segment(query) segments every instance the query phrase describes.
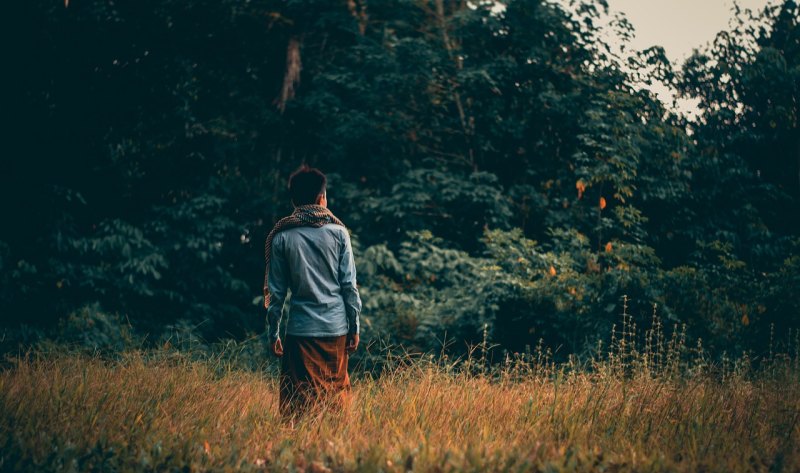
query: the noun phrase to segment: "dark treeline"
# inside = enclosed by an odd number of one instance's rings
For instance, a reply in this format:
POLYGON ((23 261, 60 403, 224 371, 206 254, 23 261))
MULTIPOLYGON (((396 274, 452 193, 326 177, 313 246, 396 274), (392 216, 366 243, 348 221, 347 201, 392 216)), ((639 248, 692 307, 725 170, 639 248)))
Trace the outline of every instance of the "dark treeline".
MULTIPOLYGON (((292 210, 286 191, 286 176, 304 161, 329 173, 329 206, 352 230, 363 306, 362 325, 365 339, 384 338, 414 349, 437 349, 446 338, 457 352, 482 339, 485 326, 491 341, 516 352, 541 342, 562 354, 585 353, 618 322, 624 294, 637 326, 647 326, 655 308, 667 327, 680 324, 711 353, 766 352, 797 337, 800 321, 800 8, 791 0, 754 14, 737 10, 735 25, 674 70, 659 46, 623 57, 597 26, 610 15, 603 0, 478 2, 441 0, 134 0, 27 0, 16 5, 13 50, 4 69, 12 79, 10 139, 3 157, 0 311, 6 347, 47 337, 115 347, 136 333, 157 344, 176 333, 208 340, 245 337, 263 331, 265 314, 260 303, 264 238, 274 222, 292 210), (638 85, 658 80, 699 101, 701 119, 689 123, 638 85)), ((635 32, 623 17, 615 17, 611 27, 622 40, 635 32)))

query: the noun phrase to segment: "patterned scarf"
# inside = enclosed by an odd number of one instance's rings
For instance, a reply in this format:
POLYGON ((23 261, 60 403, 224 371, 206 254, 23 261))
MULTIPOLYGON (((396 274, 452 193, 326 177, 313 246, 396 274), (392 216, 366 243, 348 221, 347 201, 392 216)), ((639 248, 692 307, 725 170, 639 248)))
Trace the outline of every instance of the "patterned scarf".
POLYGON ((284 217, 277 222, 266 238, 265 247, 265 255, 266 265, 263 292, 264 294, 264 307, 268 309, 270 297, 268 286, 268 276, 270 265, 270 260, 273 236, 277 233, 288 228, 304 226, 318 227, 330 223, 345 226, 328 208, 315 204, 308 204, 295 207, 291 215, 284 217))

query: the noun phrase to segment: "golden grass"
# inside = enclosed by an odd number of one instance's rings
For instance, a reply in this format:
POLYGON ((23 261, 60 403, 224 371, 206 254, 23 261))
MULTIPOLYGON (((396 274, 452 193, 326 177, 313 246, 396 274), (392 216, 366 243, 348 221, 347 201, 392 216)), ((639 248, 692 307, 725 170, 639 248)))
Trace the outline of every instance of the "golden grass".
POLYGON ((509 471, 800 471, 799 428, 800 384, 793 370, 779 376, 729 377, 723 382, 704 375, 677 377, 621 376, 576 371, 549 376, 473 375, 455 372, 443 363, 415 361, 375 379, 354 379, 352 404, 343 414, 323 410, 292 425, 278 421, 276 379, 271 375, 233 369, 221 372, 209 363, 178 359, 149 359, 134 351, 115 362, 75 355, 20 358, 0 373, 0 469, 87 471, 292 471, 509 471))

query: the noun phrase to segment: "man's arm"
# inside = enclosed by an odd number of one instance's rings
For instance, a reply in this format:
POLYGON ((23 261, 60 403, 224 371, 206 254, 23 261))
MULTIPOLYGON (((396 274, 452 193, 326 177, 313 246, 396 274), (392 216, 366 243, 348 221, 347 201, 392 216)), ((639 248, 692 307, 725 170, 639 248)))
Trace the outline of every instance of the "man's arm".
POLYGON ((285 299, 287 294, 288 280, 287 262, 285 261, 283 247, 283 235, 279 233, 274 236, 271 248, 270 265, 268 276, 268 283, 270 295, 270 299, 267 311, 268 333, 269 339, 271 346, 279 337, 279 328, 285 299))
POLYGON ((359 318, 362 308, 362 304, 356 283, 356 271, 349 233, 345 230, 343 233, 343 243, 340 257, 339 274, 339 281, 345 305, 345 308, 349 327, 348 331, 350 335, 360 334, 360 323, 359 318))

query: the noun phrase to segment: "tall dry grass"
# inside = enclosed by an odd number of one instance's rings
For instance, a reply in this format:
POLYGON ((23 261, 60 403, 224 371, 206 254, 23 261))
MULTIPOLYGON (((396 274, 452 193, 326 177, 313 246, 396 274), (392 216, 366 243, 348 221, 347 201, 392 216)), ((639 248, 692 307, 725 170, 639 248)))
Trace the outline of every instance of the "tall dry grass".
POLYGON ((643 362, 634 370, 621 369, 619 358, 596 363, 593 370, 513 359, 491 374, 462 363, 422 358, 395 363, 378 378, 364 376, 354 379, 352 404, 342 413, 322 409, 292 425, 278 420, 276 380, 272 374, 234 369, 174 354, 164 356, 132 351, 113 361, 85 355, 30 354, 16 359, 0 373, 0 469, 36 471, 524 471, 800 471, 799 431, 800 391, 796 359, 782 359, 756 374, 736 370, 721 376, 702 371, 674 376, 667 370, 654 375, 643 362))
POLYGON ((709 363, 700 340, 688 347, 685 327, 674 327, 668 335, 654 309, 651 327, 641 334, 627 311, 626 297, 619 331, 613 328, 610 344, 597 346, 597 355, 582 365, 573 357, 567 363, 554 364, 549 351, 541 345, 491 365, 488 338, 465 359, 452 360, 445 356, 387 356, 371 365, 381 368, 380 377, 362 367, 354 379, 351 403, 343 412, 323 407, 292 423, 280 420, 277 410, 277 381, 273 364, 252 369, 254 347, 228 341, 217 355, 170 349, 129 351, 108 356, 88 355, 58 347, 52 351, 38 349, 7 360, 0 370, 0 470, 43 471, 637 471, 800 471, 800 333, 789 334, 786 354, 769 353, 754 370, 749 356, 709 363))

